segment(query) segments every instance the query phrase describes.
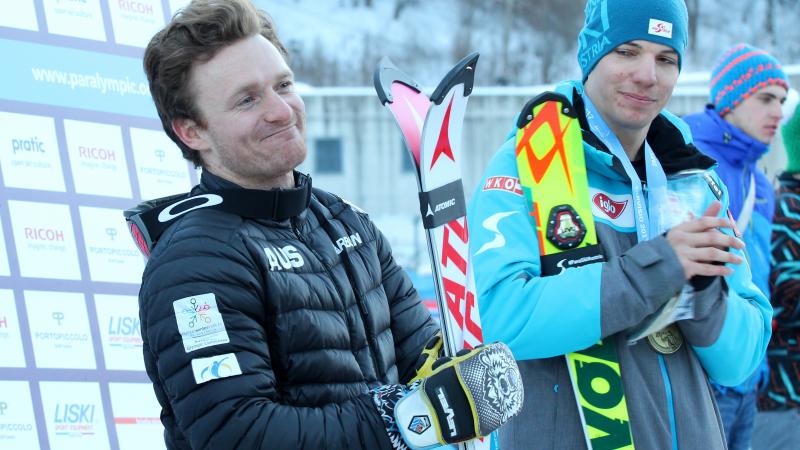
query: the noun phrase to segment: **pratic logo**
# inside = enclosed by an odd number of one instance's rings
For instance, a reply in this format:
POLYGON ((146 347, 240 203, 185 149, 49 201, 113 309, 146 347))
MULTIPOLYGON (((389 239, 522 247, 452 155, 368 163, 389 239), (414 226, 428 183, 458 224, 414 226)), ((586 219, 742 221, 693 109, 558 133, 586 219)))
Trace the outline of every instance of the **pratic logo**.
POLYGON ((56 435, 77 437, 95 434, 95 422, 96 404, 90 403, 56 403, 55 410, 53 418, 54 422, 54 431, 56 435))
POLYGON ((44 142, 42 142, 40 138, 36 137, 23 138, 25 139, 15 138, 11 138, 11 143, 12 153, 16 155, 18 153, 46 153, 44 142))
POLYGON ((140 321, 138 317, 126 316, 110 316, 107 329, 108 340, 109 346, 114 347, 124 348, 143 347, 140 328, 140 321))
POLYGON ((108 149, 97 147, 78 146, 78 153, 80 158, 89 160, 106 161, 117 161, 116 151, 108 149))
POLYGON ((305 262, 299 250, 294 245, 287 245, 282 247, 273 246, 265 247, 264 250, 266 256, 269 263, 269 271, 275 271, 287 270, 304 266, 305 262))
POLYGON ((26 227, 24 229, 24 236, 26 240, 33 241, 63 242, 65 241, 65 235, 63 230, 56 228, 48 228, 26 227))
POLYGON ((145 3, 137 1, 121 0, 117 0, 117 4, 120 10, 124 12, 134 13, 151 16, 155 14, 152 4, 145 3))
POLYGON ((598 193, 593 196, 592 202, 602 211, 612 219, 617 219, 623 212, 628 204, 628 200, 622 201, 615 201, 606 194, 604 193, 598 193))

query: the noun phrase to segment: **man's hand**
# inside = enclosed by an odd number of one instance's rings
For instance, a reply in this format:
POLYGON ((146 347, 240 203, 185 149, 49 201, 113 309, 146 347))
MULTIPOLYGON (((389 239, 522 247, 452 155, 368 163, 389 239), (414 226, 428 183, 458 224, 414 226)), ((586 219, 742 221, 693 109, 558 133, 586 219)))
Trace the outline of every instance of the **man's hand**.
POLYGON ((731 268, 724 266, 724 263, 741 264, 742 258, 730 252, 729 248, 744 249, 744 242, 734 237, 723 233, 718 229, 725 228, 733 228, 728 218, 716 217, 721 208, 720 202, 715 201, 707 208, 702 217, 692 219, 669 230, 666 237, 676 254, 683 268, 685 278, 688 280, 695 276, 724 276, 729 275, 733 272, 731 268))
POLYGON ((494 343, 460 351, 457 356, 441 358, 432 364, 430 375, 409 385, 387 385, 373 390, 373 401, 383 419, 394 449, 429 449, 452 443, 462 442, 487 436, 521 411, 524 396, 520 373, 510 350, 504 343, 494 343))

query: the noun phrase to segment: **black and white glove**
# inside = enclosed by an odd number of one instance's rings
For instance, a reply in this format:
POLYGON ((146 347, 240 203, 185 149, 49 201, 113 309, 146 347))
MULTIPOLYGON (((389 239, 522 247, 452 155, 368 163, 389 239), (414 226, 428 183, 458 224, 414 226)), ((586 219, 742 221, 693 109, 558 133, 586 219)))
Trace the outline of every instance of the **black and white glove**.
POLYGON ((373 390, 373 400, 382 416, 391 440, 396 449, 410 448, 420 450, 466 441, 487 436, 521 411, 523 400, 523 389, 519 371, 510 349, 504 343, 496 343, 469 350, 462 350, 457 356, 450 358, 441 358, 434 363, 429 376, 407 386, 389 385, 373 390))

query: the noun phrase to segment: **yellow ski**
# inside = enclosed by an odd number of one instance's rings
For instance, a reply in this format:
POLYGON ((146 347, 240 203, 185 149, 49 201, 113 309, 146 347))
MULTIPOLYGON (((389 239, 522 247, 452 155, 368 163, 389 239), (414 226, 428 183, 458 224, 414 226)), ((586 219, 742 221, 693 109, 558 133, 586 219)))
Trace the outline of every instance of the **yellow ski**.
MULTIPOLYGON (((538 239, 542 276, 556 275, 567 269, 601 261, 603 257, 598 246, 594 222, 591 210, 581 131, 576 112, 567 98, 558 93, 548 92, 535 97, 526 104, 518 118, 516 140, 516 157, 521 186, 528 202, 530 218, 538 239)), ((634 449, 616 348, 611 340, 601 341, 590 348, 565 355, 587 444, 591 450, 620 449, 634 449)))

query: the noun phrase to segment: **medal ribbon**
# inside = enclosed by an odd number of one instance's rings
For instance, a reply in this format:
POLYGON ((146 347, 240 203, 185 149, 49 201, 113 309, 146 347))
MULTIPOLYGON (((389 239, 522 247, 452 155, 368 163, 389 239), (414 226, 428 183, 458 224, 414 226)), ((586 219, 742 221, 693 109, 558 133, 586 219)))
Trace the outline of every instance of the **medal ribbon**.
POLYGON ((619 159, 631 183, 638 241, 640 242, 651 239, 662 232, 659 205, 663 205, 666 200, 667 180, 665 173, 648 142, 645 140, 645 149, 646 179, 648 188, 649 198, 645 197, 641 181, 617 137, 610 129, 600 115, 588 96, 584 92, 582 96, 585 106, 587 121, 592 131, 606 146, 610 151, 612 155, 619 159))

